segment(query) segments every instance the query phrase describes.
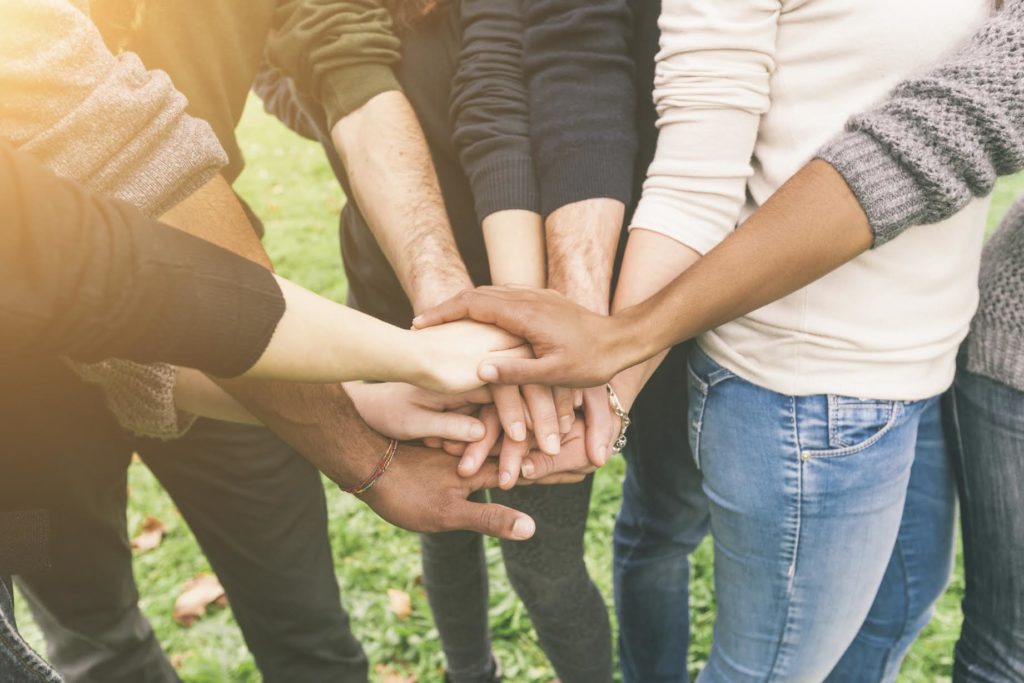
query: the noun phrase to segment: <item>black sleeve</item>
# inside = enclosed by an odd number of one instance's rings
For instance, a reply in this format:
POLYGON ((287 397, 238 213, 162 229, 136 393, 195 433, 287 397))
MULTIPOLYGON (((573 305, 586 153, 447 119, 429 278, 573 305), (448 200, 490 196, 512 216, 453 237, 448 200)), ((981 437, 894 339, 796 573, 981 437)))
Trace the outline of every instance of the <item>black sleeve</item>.
POLYGON ((64 355, 86 363, 114 357, 143 362, 162 361, 228 377, 243 373, 261 357, 286 307, 279 287, 267 269, 214 245, 147 218, 127 204, 94 197, 75 184, 52 175, 30 157, 0 143, 0 215, 4 225, 0 253, 0 353, 9 356, 31 351, 64 355))
POLYGON ((454 140, 473 192, 477 214, 480 221, 495 212, 512 208, 540 212, 540 197, 530 144, 530 114, 523 72, 523 0, 463 0, 461 4, 462 44, 452 91, 451 112, 454 140))
POLYGON ((637 146, 635 96, 631 50, 633 18, 628 0, 525 0, 524 69, 529 91, 531 139, 542 197, 542 209, 545 216, 564 205, 581 200, 601 197, 617 199, 628 205, 631 195, 634 161, 637 146))

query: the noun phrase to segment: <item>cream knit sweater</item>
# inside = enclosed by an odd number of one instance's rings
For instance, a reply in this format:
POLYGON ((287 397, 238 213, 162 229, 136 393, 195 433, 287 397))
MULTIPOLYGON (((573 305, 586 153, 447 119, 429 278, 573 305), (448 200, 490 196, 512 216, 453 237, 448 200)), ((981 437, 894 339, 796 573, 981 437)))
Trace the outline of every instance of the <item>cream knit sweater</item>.
MULTIPOLYGON (((660 141, 632 227, 658 231, 704 254, 722 240, 842 129, 848 117, 878 102, 894 86, 956 52, 991 14, 988 0, 665 0, 661 19, 662 37, 654 94, 659 110, 660 141)), ((957 348, 967 333, 977 302, 977 280, 987 200, 975 199, 942 223, 921 228, 861 256, 800 291, 702 335, 698 342, 717 362, 758 385, 788 395, 836 394, 890 400, 918 400, 939 394, 952 382, 957 348)))

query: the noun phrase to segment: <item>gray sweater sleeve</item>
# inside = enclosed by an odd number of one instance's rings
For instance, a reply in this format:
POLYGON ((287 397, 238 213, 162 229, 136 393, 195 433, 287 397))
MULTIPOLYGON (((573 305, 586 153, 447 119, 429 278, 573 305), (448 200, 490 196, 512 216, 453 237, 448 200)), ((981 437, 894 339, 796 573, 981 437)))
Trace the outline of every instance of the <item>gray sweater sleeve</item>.
POLYGON ((939 222, 955 214, 974 198, 990 193, 998 177, 1024 169, 1024 0, 1008 0, 1002 10, 988 21, 959 52, 931 71, 898 85, 876 108, 850 119, 845 131, 817 154, 841 172, 866 212, 875 236, 875 247, 885 243, 911 226, 939 222))
POLYGON ((0 5, 0 93, 0 137, 33 156, 59 175, 77 180, 95 193, 127 201, 152 217, 164 213, 210 179, 228 161, 209 124, 185 114, 187 102, 163 72, 147 70, 134 54, 112 55, 89 17, 66 0, 4 0, 0 5))

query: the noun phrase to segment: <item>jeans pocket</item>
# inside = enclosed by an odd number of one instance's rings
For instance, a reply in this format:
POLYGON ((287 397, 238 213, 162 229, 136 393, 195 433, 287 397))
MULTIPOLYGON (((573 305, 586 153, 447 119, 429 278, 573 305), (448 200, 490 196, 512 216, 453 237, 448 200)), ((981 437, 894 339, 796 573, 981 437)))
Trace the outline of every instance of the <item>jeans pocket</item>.
POLYGON ((808 457, 836 457, 855 454, 868 448, 880 441, 898 422, 903 412, 904 403, 899 401, 864 399, 832 395, 827 395, 828 449, 812 450, 804 451, 808 457))

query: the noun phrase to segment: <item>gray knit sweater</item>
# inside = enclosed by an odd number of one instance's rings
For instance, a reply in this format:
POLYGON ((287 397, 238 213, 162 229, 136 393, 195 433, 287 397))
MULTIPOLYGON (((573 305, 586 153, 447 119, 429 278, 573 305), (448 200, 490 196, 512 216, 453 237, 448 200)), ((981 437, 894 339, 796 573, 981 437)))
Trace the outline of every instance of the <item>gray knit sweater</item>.
MULTIPOLYGON (((943 221, 964 207, 973 198, 991 193, 997 178, 1024 169, 1024 0, 1007 0, 1003 9, 983 26, 967 45, 934 70, 898 85, 878 107, 850 119, 844 132, 818 154, 844 176, 866 212, 875 235, 875 246, 882 245, 912 226, 943 221)), ((980 280, 980 304, 967 342, 968 370, 1024 391, 1024 196, 1009 213, 984 250, 980 280)))
MULTIPOLYGON (((151 216, 160 216, 205 183, 228 161, 210 125, 186 114, 187 101, 174 87, 166 73, 147 70, 135 54, 112 55, 87 14, 88 0, 0 0, 0 137, 34 156, 57 174, 77 181, 94 193, 127 201, 151 216)), ((166 364, 144 365, 117 360, 88 365, 68 362, 81 378, 102 388, 109 407, 123 426, 138 434, 167 438, 181 435, 195 418, 175 410, 173 398, 176 369, 166 364)))

